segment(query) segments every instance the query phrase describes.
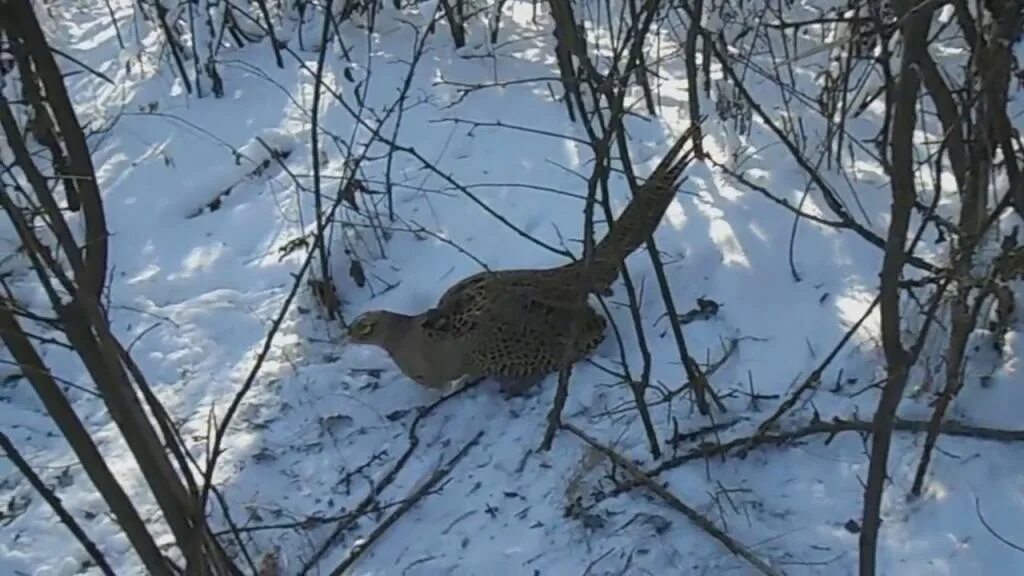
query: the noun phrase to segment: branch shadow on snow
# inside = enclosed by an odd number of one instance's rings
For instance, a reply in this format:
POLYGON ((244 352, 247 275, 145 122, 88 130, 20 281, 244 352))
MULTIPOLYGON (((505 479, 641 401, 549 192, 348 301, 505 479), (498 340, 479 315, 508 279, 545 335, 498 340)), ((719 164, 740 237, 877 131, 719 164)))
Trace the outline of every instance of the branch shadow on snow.
MULTIPOLYGON (((852 249, 845 236, 802 224, 796 257, 805 279, 794 284, 785 257, 792 220, 763 198, 739 188, 705 167, 696 165, 655 238, 672 262, 666 271, 682 311, 701 296, 724 304, 718 319, 686 327, 687 335, 699 358, 718 353, 720 339, 753 336, 712 380, 737 415, 746 413, 747 371, 754 372, 758 394, 784 394, 797 375, 811 370, 857 314, 857 306, 843 299, 859 300, 879 255, 874 248, 852 249)), ((488 384, 441 408, 420 433, 424 445, 383 500, 399 500, 446 455, 482 428, 486 436, 443 490, 448 496, 424 500, 368 554, 394 567, 432 556, 422 571, 457 562, 463 571, 490 565, 491 544, 481 544, 501 534, 516 534, 514 545, 504 546, 507 561, 525 570, 538 553, 550 567, 579 567, 593 553, 577 552, 553 559, 549 551, 586 541, 605 550, 626 549, 652 529, 643 523, 614 536, 616 510, 643 506, 630 496, 599 511, 603 526, 566 531, 560 528, 569 493, 561 489, 573 478, 586 451, 563 437, 552 454, 528 455, 538 441, 554 387, 550 378, 539 397, 504 402, 488 384), (424 523, 441 528, 445 538, 460 544, 443 550, 414 536, 424 523)), ((269 523, 339 512, 368 488, 364 480, 350 474, 371 461, 363 473, 374 478, 402 451, 414 409, 437 397, 402 378, 380 351, 299 340, 299 356, 307 361, 273 384, 258 431, 246 431, 256 453, 236 459, 244 465, 223 485, 233 499, 258 510, 259 521, 269 523)), ((580 194, 588 153, 577 144, 498 126, 469 126, 465 120, 531 127, 580 136, 545 89, 523 85, 474 92, 451 109, 436 106, 457 97, 424 80, 439 77, 466 82, 489 77, 491 60, 440 58, 437 47, 418 74, 417 89, 433 93, 436 105, 405 115, 401 139, 464 184, 496 184, 480 191, 481 198, 530 234, 579 254, 581 199, 514 186, 533 183, 580 194)), ((387 247, 388 260, 366 261, 367 273, 401 284, 377 298, 342 283, 348 317, 377 306, 413 313, 431 304, 454 281, 480 268, 451 244, 461 247, 493 268, 558 265, 562 257, 528 244, 406 157, 394 177, 417 188, 394 190, 401 225, 421 226, 444 236, 448 242, 397 232, 387 247)), ((576 368, 567 416, 619 441, 621 450, 641 451, 640 429, 628 417, 615 420, 599 416, 629 400, 624 385, 583 363, 576 368)), ((638 252, 629 262, 635 280, 647 286, 644 309, 655 355, 654 379, 673 389, 684 383, 657 299, 650 290, 651 272, 647 257, 638 252)), ((671 137, 661 122, 635 121, 629 127, 639 174, 646 174, 671 137)), ((662 538, 672 542, 644 561, 654 566, 713 549, 680 520, 662 538)), ((312 553, 330 528, 257 534, 257 549, 275 544, 300 554, 312 553)), ((505 57, 498 60, 499 71, 512 77, 551 76, 552 65, 505 57)), ((700 427, 684 400, 654 410, 664 436, 674 416, 686 428, 700 427)), ((626 310, 613 305, 613 317, 623 328, 632 368, 640 366, 626 310)), ((767 183, 781 193, 800 193, 801 181, 783 174, 767 183)), ((308 336, 324 334, 313 314, 303 316, 294 329, 308 336)), ((671 475, 672 483, 704 482, 701 472, 680 471, 671 475)), ((616 176, 614 205, 621 210, 629 196, 622 178, 616 176)), ((610 365, 617 359, 614 346, 604 346, 598 360, 610 365)), ((325 124, 348 121, 336 107, 325 114, 325 124)), ((529 52, 544 52, 546 39, 532 38, 529 52)), ((346 553, 341 544, 324 561, 328 566, 346 553)), ((774 167, 778 158, 754 156, 750 161, 774 167)), ((741 531, 746 540, 765 536, 760 529, 741 531)), ((340 257, 335 272, 344 279, 346 261, 340 257)), ((366 518, 357 532, 364 533, 376 521, 366 518)), ((670 109, 665 122, 678 124, 670 109)))
MULTIPOLYGON (((296 191, 292 175, 311 175, 308 119, 294 102, 311 103, 311 79, 291 61, 279 72, 266 45, 238 50, 224 66, 225 99, 167 97, 167 73, 133 81, 124 114, 99 141, 95 158, 110 220, 114 328, 125 341, 134 341, 133 354, 202 461, 211 407, 221 414, 249 370, 288 288, 302 251, 282 259, 278 249, 311 227, 312 198, 296 191), (293 153, 257 172, 234 152, 241 150, 260 164, 266 151, 252 142, 256 135, 293 153), (217 198, 217 208, 189 217, 217 198)), ((485 435, 437 495, 428 496, 367 553, 364 561, 385 570, 408 567, 411 574, 494 572, 496 556, 510 573, 574 573, 598 558, 605 571, 632 564, 655 572, 734 568, 740 564, 683 519, 632 492, 565 518, 566 511, 611 488, 606 467, 568 435, 560 434, 551 453, 536 453, 555 386, 551 376, 537 396, 506 401, 487 383, 441 406, 419 429, 420 448, 381 501, 397 502, 481 429, 485 435)), ((724 340, 740 339, 736 352, 710 379, 739 423, 731 431, 748 434, 771 410, 745 396, 751 386, 759 396, 782 397, 819 362, 870 302, 882 252, 851 234, 800 221, 792 254, 801 281, 794 281, 788 258, 794 216, 710 166, 695 164, 655 235, 680 312, 693 308, 701 297, 722 305, 716 317, 684 326, 691 353, 700 361, 719 358, 724 340)), ((281 549, 286 573, 295 573, 334 528, 309 520, 350 510, 404 450, 415 410, 438 397, 402 377, 381 351, 337 344, 338 329, 319 317, 316 304, 304 293, 286 319, 260 376, 236 418, 216 478, 253 552, 281 549)), ((556 76, 550 30, 530 25, 527 5, 511 4, 502 20, 501 50, 492 58, 479 45, 457 55, 435 37, 416 75, 399 137, 527 233, 579 255, 589 151, 581 144, 510 128, 515 125, 585 139, 545 83, 511 84, 461 94, 458 83, 556 76)), ((803 574, 854 562, 857 539, 846 523, 858 517, 865 461, 860 439, 848 434, 830 445, 754 451, 749 457, 680 468, 661 477, 684 499, 724 523, 736 538, 781 561, 805 562, 803 574)), ((349 282, 340 233, 335 236, 335 271, 348 320, 371 307, 416 312, 430 305, 455 281, 481 268, 456 245, 493 268, 548 267, 565 259, 524 240, 407 155, 396 155, 392 175, 398 229, 424 228, 447 240, 395 230, 382 260, 357 243, 373 292, 349 282)), ((645 458, 644 440, 627 386, 590 364, 575 367, 565 416, 631 457, 645 458)), ((768 190, 797 205, 808 180, 758 118, 750 136, 736 137, 723 121, 709 120, 705 145, 721 161, 743 144, 743 166, 768 190)), ((686 122, 686 91, 667 84, 686 81, 680 58, 662 64, 666 95, 660 120, 630 118, 627 123, 636 173, 644 177, 686 122)), ((380 18, 371 62, 350 70, 372 86, 368 103, 379 110, 390 103, 405 74, 413 34, 389 12, 380 18)), ((643 291, 643 313, 654 361, 651 381, 672 390, 686 383, 644 250, 627 260, 634 281, 643 291)), ((842 387, 817 391, 812 406, 825 414, 870 413, 874 394, 854 395, 877 375, 871 340, 862 338, 822 379, 842 387)), ((865 218, 876 232, 884 232, 888 196, 869 161, 860 159, 864 181, 855 183, 865 218)), ((661 438, 708 425, 683 396, 651 409, 661 438)), ((923 514, 904 509, 904 531, 931 521, 953 527, 963 510, 964 495, 941 507, 937 495, 923 514)), ((642 366, 620 284, 610 302, 634 377, 642 366)), ((903 548, 892 533, 885 553, 925 565, 943 547, 927 541, 903 548)), ((362 518, 322 562, 330 568, 381 519, 379 514, 362 518)), ((339 136, 359 131, 349 114, 325 97, 321 125, 339 136)), ((983 471, 944 460, 934 472, 962 489, 983 479, 983 471)), ((348 96, 356 87, 344 78, 345 61, 328 58, 329 80, 348 96)), ((898 475, 912 474, 914 442, 900 438, 898 475)), ((594 360, 615 369, 619 353, 611 332, 594 360)), ((383 189, 385 161, 378 158, 362 166, 373 187, 383 189)), ((611 181, 615 211, 621 211, 631 194, 618 173, 611 181)), ((118 93, 94 88, 100 109, 113 116, 118 93)), ((821 171, 853 207, 857 202, 841 175, 821 171)), ((758 93, 766 111, 780 108, 778 92, 765 87, 758 93)), ((950 566, 994 567, 977 552, 968 560, 947 559, 950 566)), ((803 119, 810 134, 824 134, 821 120, 811 113, 803 119)), ((364 42, 354 42, 353 61, 367 63, 364 42)), ((867 118, 850 128, 865 138, 874 120, 867 118)), ((332 171, 341 160, 338 150, 324 143, 332 171)))

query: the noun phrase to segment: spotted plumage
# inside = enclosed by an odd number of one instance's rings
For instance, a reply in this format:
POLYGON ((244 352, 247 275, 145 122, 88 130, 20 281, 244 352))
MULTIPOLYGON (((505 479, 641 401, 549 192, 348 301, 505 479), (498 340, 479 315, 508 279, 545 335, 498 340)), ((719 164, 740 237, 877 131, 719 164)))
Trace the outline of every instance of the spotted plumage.
POLYGON ((685 146, 694 133, 692 128, 675 143, 601 241, 597 243, 589 262, 581 260, 554 268, 486 271, 466 277, 446 290, 435 307, 414 316, 379 310, 364 313, 349 329, 350 341, 383 347, 406 375, 423 386, 441 388, 461 377, 494 377, 509 383, 533 382, 560 368, 565 360, 571 364, 590 354, 603 340, 607 322, 588 302, 588 294, 608 294, 626 257, 646 241, 656 228, 672 199, 693 154, 685 146))

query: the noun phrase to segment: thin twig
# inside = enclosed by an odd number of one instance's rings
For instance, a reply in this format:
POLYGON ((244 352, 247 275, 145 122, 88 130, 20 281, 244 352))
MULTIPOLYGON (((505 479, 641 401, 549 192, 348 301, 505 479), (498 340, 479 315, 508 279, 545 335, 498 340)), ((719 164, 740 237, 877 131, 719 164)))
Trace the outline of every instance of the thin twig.
POLYGON ((570 423, 563 423, 563 427, 581 439, 607 456, 615 465, 624 469, 641 485, 647 488, 674 509, 680 512, 695 524, 721 543, 734 554, 742 558, 763 574, 771 576, 783 576, 780 572, 756 556, 748 547, 737 541, 728 534, 714 525, 712 521, 689 506, 654 480, 647 474, 630 461, 613 450, 599 443, 584 432, 570 423))
POLYGON ((442 397, 422 409, 413 420, 408 434, 409 443, 405 451, 383 477, 351 512, 351 517, 339 523, 319 549, 304 565, 298 574, 302 576, 308 573, 333 546, 341 534, 351 526, 352 519, 362 516, 375 503, 386 488, 392 484, 413 454, 420 442, 417 432, 419 424, 438 407, 449 400, 473 388, 483 379, 469 383, 453 392, 442 397))
MULTIPOLYGON (((218 426, 212 447, 207 468, 203 475, 203 484, 201 489, 199 510, 205 510, 216 465, 222 451, 222 445, 233 416, 237 411, 261 370, 266 359, 269 354, 273 342, 290 309, 291 305, 314 258, 317 253, 316 249, 309 249, 299 270, 294 276, 295 280, 271 327, 266 336, 262 347, 248 375, 231 402, 222 420, 218 426)), ((324 224, 331 222, 334 214, 340 203, 341 195, 330 206, 328 217, 324 219, 324 224)), ((317 236, 322 236, 325 232, 325 228, 321 228, 317 230, 317 236)))
POLYGON ((832 350, 796 390, 777 409, 773 414, 762 422, 758 428, 758 434, 766 432, 788 411, 792 408, 806 391, 817 386, 820 382, 824 372, 842 349, 859 329, 863 323, 872 313, 880 301, 877 295, 865 312, 844 335, 832 350))
POLYGON ((980 501, 976 495, 975 500, 975 506, 977 515, 981 523, 990 534, 998 540, 1011 548, 1020 552, 1024 552, 1024 547, 1016 544, 1010 541, 996 532, 988 523, 981 512, 980 501))
POLYGON ((115 573, 103 555, 82 528, 66 509, 60 499, 42 480, 31 468, 11 441, 4 433, 0 432, 0 446, 11 461, 49 505, 60 520, 73 534, 102 572, 110 576, 114 576, 115 573))
POLYGON ((454 468, 478 442, 485 433, 482 429, 450 459, 436 470, 425 482, 402 501, 401 505, 380 524, 363 540, 352 549, 347 557, 331 572, 331 576, 339 576, 356 562, 383 534, 390 527, 416 504, 442 480, 450 474, 454 468))
MULTIPOLYGON (((702 445, 688 452, 669 459, 647 472, 653 477, 688 462, 717 455, 723 455, 738 449, 747 450, 751 447, 769 445, 777 445, 814 435, 825 434, 832 436, 845 432, 854 432, 873 434, 876 429, 873 422, 853 419, 849 420, 836 418, 827 421, 816 418, 806 425, 792 430, 757 433, 749 437, 738 438, 716 445, 702 445)), ((977 426, 948 420, 942 424, 941 431, 945 435, 991 441, 1008 442, 1024 442, 1024 430, 1011 430, 977 426)), ((923 433, 927 432, 930 422, 913 420, 896 419, 893 423, 893 431, 923 433)))

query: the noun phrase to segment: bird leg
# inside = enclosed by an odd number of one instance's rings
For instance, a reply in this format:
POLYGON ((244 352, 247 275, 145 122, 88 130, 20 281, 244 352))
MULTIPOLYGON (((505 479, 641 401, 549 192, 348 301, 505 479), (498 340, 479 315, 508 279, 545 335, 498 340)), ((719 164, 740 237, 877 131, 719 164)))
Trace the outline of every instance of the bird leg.
POLYGON ((539 375, 535 376, 520 377, 504 376, 499 376, 494 378, 499 384, 502 392, 508 397, 514 397, 525 396, 528 391, 539 383, 544 379, 545 375, 539 375))
POLYGON ((481 380, 472 378, 467 375, 464 375, 447 383, 440 389, 445 395, 452 394, 464 388, 472 386, 481 380))

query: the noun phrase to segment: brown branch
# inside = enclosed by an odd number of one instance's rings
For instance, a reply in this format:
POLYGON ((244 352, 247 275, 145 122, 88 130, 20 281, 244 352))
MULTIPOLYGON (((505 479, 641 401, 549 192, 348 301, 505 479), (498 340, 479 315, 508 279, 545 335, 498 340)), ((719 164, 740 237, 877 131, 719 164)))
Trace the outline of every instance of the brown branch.
POLYGON ((0 446, 11 461, 49 505, 59 519, 72 533, 103 573, 111 576, 115 573, 103 555, 82 528, 63 505, 60 499, 42 480, 31 468, 11 441, 4 433, 0 432, 0 446))
MULTIPOLYGON (((594 224, 594 210, 597 203, 597 195, 602 183, 607 183, 609 156, 608 138, 594 138, 590 131, 592 138, 590 143, 594 156, 594 168, 588 180, 588 191, 584 210, 583 259, 585 276, 590 274, 594 248, 593 232, 594 224)), ((579 316, 573 318, 570 333, 562 352, 555 396, 547 415, 547 422, 541 445, 541 450, 548 451, 552 448, 554 438, 562 423, 561 416, 568 397, 568 388, 573 366, 574 344, 578 337, 580 329, 579 316)), ((589 277, 580 283, 580 291, 576 296, 581 304, 585 306, 588 295, 586 287, 590 285, 589 277)), ((656 453, 659 447, 654 442, 653 449, 656 453)))
POLYGON ((819 385, 824 372, 836 357, 871 314, 880 301, 877 295, 862 316, 855 322, 821 363, 811 372, 800 386, 778 407, 776 411, 759 425, 757 431, 758 435, 766 432, 793 407, 805 392, 819 385))
MULTIPOLYGON (((280 47, 281 43, 277 40, 271 17, 267 5, 266 0, 255 0, 265 21, 265 27, 264 29, 270 38, 272 49, 274 53, 276 64, 280 70, 284 68, 280 47)), ((328 9, 323 17, 329 21, 332 15, 328 9)))
POLYGON ((849 229, 848 222, 841 220, 829 220, 803 211, 798 207, 792 206, 788 200, 784 198, 780 198, 771 192, 766 188, 755 183, 742 174, 717 161, 712 158, 708 157, 707 160, 710 164, 721 170, 747 187, 757 192, 772 202, 784 208, 797 216, 814 222, 821 225, 837 229, 849 229))
POLYGON ((68 400, 50 375, 50 371, 22 331, 7 302, 3 300, 0 304, 0 334, 8 350, 18 363, 26 368, 22 373, 32 386, 46 410, 62 433, 81 463, 86 474, 105 501, 143 564, 150 573, 162 576, 170 576, 169 567, 134 505, 107 465, 102 455, 68 400))
POLYGON ((591 446, 600 451, 617 466, 627 471, 637 484, 646 488, 663 500, 667 505, 680 512, 696 525, 724 545, 729 551, 745 560, 761 573, 770 576, 782 576, 780 572, 759 558, 747 547, 716 526, 712 521, 685 503, 653 479, 629 460, 610 448, 603 445, 572 424, 567 423, 562 426, 591 446))
POLYGON ((975 500, 975 507, 977 516, 984 527, 992 536, 1007 546, 1019 552, 1024 553, 1024 547, 1021 546, 1010 541, 996 532, 988 523, 981 512, 980 500, 976 495, 975 500))
MULTIPOLYGON (((313 189, 316 229, 325 230, 322 192, 320 176, 319 125, 320 102, 322 94, 324 64, 330 41, 333 0, 327 0, 324 10, 324 19, 315 74, 311 115, 312 128, 310 132, 313 176, 313 189)), ((316 234, 314 240, 314 250, 319 257, 320 275, 318 284, 320 288, 320 298, 329 320, 334 320, 341 316, 340 305, 335 284, 332 279, 331 268, 328 261, 330 256, 322 234, 316 234)), ((278 67, 284 67, 278 50, 277 55, 278 67)), ((265 0, 260 0, 259 4, 264 11, 266 10, 265 0)))
POLYGON ((46 178, 34 161, 21 134, 8 100, 0 93, 0 123, 14 158, 15 163, 21 170, 27 182, 46 215, 45 221, 57 240, 77 280, 82 283, 86 274, 86 265, 81 256, 80 249, 47 183, 46 178))
POLYGON ((910 260, 906 250, 910 221, 916 198, 913 139, 916 123, 916 106, 920 84, 920 63, 926 48, 934 7, 912 7, 909 0, 899 0, 893 4, 897 14, 902 19, 901 32, 904 44, 900 73, 894 93, 895 104, 891 129, 891 176, 892 203, 889 228, 881 270, 880 303, 882 341, 888 378, 878 402, 874 420, 876 432, 872 437, 871 454, 863 506, 862 529, 859 536, 859 576, 874 576, 876 568, 877 542, 881 518, 881 504, 887 473, 894 421, 909 378, 912 361, 903 345, 901 333, 900 282, 904 266, 910 260))
MULTIPOLYGON (((747 437, 736 438, 724 443, 703 445, 665 461, 647 472, 653 477, 689 462, 714 456, 726 455, 732 452, 746 453, 750 447, 759 447, 769 445, 779 445, 813 435, 825 434, 832 436, 845 432, 856 432, 874 435, 876 427, 872 421, 848 420, 837 418, 827 421, 816 418, 807 425, 796 429, 759 432, 747 437)), ((969 425, 947 419, 942 425, 941 432, 945 435, 991 441, 1008 442, 1024 442, 1024 430, 1008 430, 969 425)), ((929 421, 906 420, 897 418, 893 422, 893 430, 901 432, 926 433, 930 425, 929 421)))
MULTIPOLYGON (((222 450, 223 442, 234 415, 254 383, 265 362, 277 333, 284 321, 293 301, 312 262, 318 251, 312 248, 307 253, 298 271, 294 274, 295 280, 266 336, 262 347, 253 365, 238 391, 233 398, 223 418, 217 428, 206 469, 203 475, 199 509, 204 510, 208 499, 214 471, 222 450)), ((342 199, 339 194, 330 208, 328 216, 323 221, 324 226, 318 229, 316 233, 320 237, 326 232, 326 224, 332 221, 334 214, 342 199)))
POLYGON ((449 123, 457 125, 469 125, 471 134, 477 128, 483 127, 498 128, 522 132, 575 143, 583 145, 589 145, 589 141, 570 135, 532 127, 513 124, 499 120, 495 121, 479 121, 453 117, 430 120, 428 124, 444 124, 449 123))
POLYGON ((420 441, 417 431, 420 423, 438 407, 453 398, 473 388, 483 380, 478 380, 469 383, 453 392, 441 398, 421 409, 411 424, 408 435, 409 443, 405 451, 395 463, 373 487, 368 493, 332 532, 313 556, 307 560, 299 572, 299 576, 303 576, 313 569, 319 561, 333 546, 342 533, 351 527, 353 521, 366 513, 378 500, 383 491, 395 481, 399 473, 407 463, 419 445, 420 441))
MULTIPOLYGON (((702 29, 701 18, 694 19, 691 15, 685 42, 685 61, 689 119, 691 124, 698 125, 701 117, 700 108, 700 100, 697 80, 699 76, 696 59, 697 49, 697 43, 702 29)), ((699 160, 704 160, 706 156, 702 147, 703 133, 699 125, 694 140, 694 149, 695 157, 699 160)), ((694 5, 690 14, 704 15, 704 0, 694 0, 694 5)))
POLYGON ((484 434, 482 429, 450 459, 441 466, 420 486, 413 491, 391 514, 357 545, 350 551, 348 556, 331 572, 331 576, 339 576, 352 566, 392 525, 414 506, 442 480, 448 476, 459 462, 466 456, 471 448, 475 446, 484 434))
MULTIPOLYGON (((2 10, 10 21, 17 24, 6 28, 9 34, 20 36, 28 53, 34 62, 38 79, 45 88, 46 97, 54 116, 62 140, 68 153, 67 164, 61 175, 74 186, 83 211, 85 226, 85 276, 78 279, 79 284, 99 299, 104 291, 108 261, 108 250, 106 222, 95 172, 85 135, 75 113, 58 67, 30 3, 22 2, 5 2, 6 8, 2 10)), ((23 82, 32 82, 33 78, 23 78, 23 82)))
MULTIPOLYGON (((702 415, 710 416, 710 407, 707 399, 709 394, 721 411, 726 412, 724 404, 719 400, 708 380, 706 374, 702 373, 700 367, 689 353, 680 322, 676 321, 678 317, 673 297, 655 240, 651 237, 646 240, 646 248, 654 270, 662 300, 670 321, 670 328, 689 384, 693 389, 698 409, 702 415)), ((624 170, 631 189, 638 190, 639 186, 630 160, 624 131, 620 130, 616 132, 617 142, 623 161, 624 170)), ((699 117, 690 129, 694 131, 692 138, 694 154, 697 149, 697 138, 701 136, 700 125, 704 120, 699 117)), ((647 416, 644 421, 650 432, 654 432, 647 416)), ((646 413, 646 405, 642 406, 641 416, 646 413)))

